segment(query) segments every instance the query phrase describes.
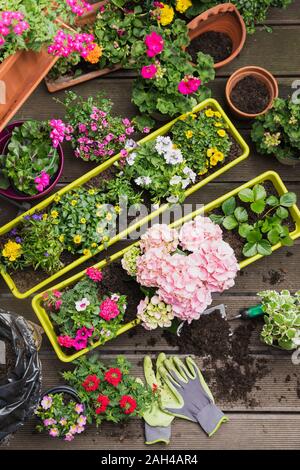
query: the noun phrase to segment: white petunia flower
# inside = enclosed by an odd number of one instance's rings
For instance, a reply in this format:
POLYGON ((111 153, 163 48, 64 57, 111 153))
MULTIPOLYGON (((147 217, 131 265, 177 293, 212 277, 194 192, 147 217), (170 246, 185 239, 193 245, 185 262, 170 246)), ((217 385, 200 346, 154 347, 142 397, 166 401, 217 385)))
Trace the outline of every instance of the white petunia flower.
POLYGON ((132 139, 127 139, 125 143, 125 149, 128 150, 133 149, 137 147, 137 143, 132 139))
POLYGON ((182 177, 177 175, 174 175, 170 180, 170 185, 176 185, 181 183, 182 181, 182 177))
POLYGON ((147 186, 151 184, 152 183, 152 179, 150 177, 146 176, 142 176, 140 177, 139 177, 134 180, 137 185, 140 186, 147 186))
POLYGON ((182 179, 181 184, 183 189, 185 189, 190 185, 191 181, 188 177, 187 179, 182 179))
POLYGON ((111 300, 115 302, 119 302, 118 301, 120 298, 121 297, 117 294, 112 294, 111 296, 111 300))
POLYGON ((168 137, 162 136, 158 136, 156 140, 155 148, 159 155, 163 155, 167 152, 171 150, 172 150, 173 146, 172 140, 167 136, 168 137))
POLYGON ((167 163, 173 165, 179 164, 183 162, 183 156, 181 151, 179 150, 181 149, 176 149, 172 148, 172 149, 164 154, 164 158, 166 162, 167 163))
POLYGON ((130 166, 134 165, 135 161, 135 159, 137 155, 134 151, 133 153, 130 153, 126 159, 127 164, 130 166))
POLYGON ((186 167, 183 169, 183 173, 187 176, 188 176, 190 180, 194 183, 196 179, 196 175, 197 176, 195 172, 190 168, 189 167, 186 167))
POLYGON ((172 204, 176 204, 178 201, 178 197, 174 196, 170 196, 167 198, 167 202, 171 203, 172 204))
POLYGON ((90 304, 89 300, 86 298, 84 298, 75 302, 75 307, 78 312, 85 311, 86 309, 90 304))

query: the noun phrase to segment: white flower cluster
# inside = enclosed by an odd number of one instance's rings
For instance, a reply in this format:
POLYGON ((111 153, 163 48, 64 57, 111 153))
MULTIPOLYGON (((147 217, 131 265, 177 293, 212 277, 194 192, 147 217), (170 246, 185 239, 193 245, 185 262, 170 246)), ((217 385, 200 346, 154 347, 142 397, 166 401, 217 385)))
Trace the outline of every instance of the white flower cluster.
POLYGON ((175 165, 179 164, 183 162, 183 156, 181 150, 174 147, 172 140, 167 136, 168 137, 162 136, 158 136, 156 140, 155 147, 156 150, 159 155, 163 156, 167 164, 174 165, 175 165))
POLYGON ((148 176, 140 176, 134 180, 137 185, 143 187, 148 186, 152 183, 152 179, 148 176))
POLYGON ((183 176, 175 175, 173 176, 170 181, 170 185, 174 186, 180 184, 181 184, 182 188, 183 189, 187 188, 190 184, 195 182, 196 178, 196 173, 192 172, 194 171, 188 167, 183 168, 183 172, 186 176, 186 178, 181 177, 183 176))

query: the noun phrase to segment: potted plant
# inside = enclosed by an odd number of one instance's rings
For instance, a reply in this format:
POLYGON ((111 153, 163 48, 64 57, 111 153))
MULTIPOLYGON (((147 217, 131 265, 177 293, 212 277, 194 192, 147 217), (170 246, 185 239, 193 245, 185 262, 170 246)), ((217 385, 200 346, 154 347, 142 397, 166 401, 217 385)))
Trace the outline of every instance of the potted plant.
POLYGON ((239 69, 231 75, 226 84, 226 99, 233 113, 240 118, 245 119, 250 119, 264 114, 272 108, 274 100, 279 96, 278 84, 274 76, 270 72, 260 67, 250 66, 239 69))
POLYGON ((10 198, 20 200, 34 200, 44 196, 50 192, 55 186, 59 180, 63 170, 64 156, 62 148, 56 136, 58 126, 61 137, 61 142, 68 134, 69 128, 67 128, 60 122, 56 120, 50 120, 49 122, 29 121, 19 121, 10 125, 8 129, 4 130, 2 134, 3 136, 0 140, 0 184, 0 193, 10 198))
POLYGON ((253 125, 251 136, 256 145, 258 152, 264 155, 273 155, 280 163, 294 166, 300 162, 300 143, 299 120, 300 120, 299 105, 295 104, 289 99, 284 100, 279 98, 274 101, 273 108, 263 116, 257 118, 253 125))
POLYGON ((243 19, 235 5, 231 3, 225 3, 216 6, 206 11, 195 18, 187 25, 189 30, 189 35, 191 42, 187 49, 193 60, 197 57, 197 53, 200 52, 211 55, 214 60, 214 68, 218 69, 232 62, 240 53, 246 41, 246 27, 243 19))
POLYGON ((39 418, 39 423, 35 428, 40 432, 45 432, 53 438, 59 438, 69 442, 73 440, 77 434, 80 434, 85 431, 87 419, 85 415, 85 406, 81 403, 78 395, 74 389, 68 386, 58 386, 47 391, 42 395, 39 406, 35 412, 35 415, 39 418))
POLYGON ((75 388, 81 401, 85 406, 85 411, 88 423, 94 422, 98 426, 107 421, 113 422, 117 424, 125 422, 134 417, 142 417, 144 412, 153 405, 153 401, 157 399, 151 388, 144 385, 142 381, 130 375, 131 365, 124 356, 120 356, 108 366, 101 362, 98 355, 95 354, 88 357, 84 357, 77 361, 74 371, 63 372, 64 379, 75 388))
MULTIPOLYGON (((63 272, 67 272, 143 225, 160 213, 164 212, 174 200, 182 200, 207 183, 248 156, 249 149, 221 108, 214 100, 207 100, 195 108, 193 113, 183 116, 144 138, 138 145, 131 139, 126 142, 126 131, 121 140, 125 139, 125 143, 117 141, 117 145, 124 146, 121 152, 50 197, 29 211, 8 224, 1 229, 1 250, 8 240, 15 241, 15 237, 21 238, 27 224, 25 217, 34 215, 42 221, 35 223, 40 226, 45 217, 51 220, 55 217, 52 229, 56 231, 56 237, 62 244, 61 262, 65 265, 63 272), (168 142, 171 138, 173 127, 175 137, 182 146, 185 158, 189 158, 189 149, 194 148, 200 162, 193 160, 194 170, 184 160, 181 151, 173 152, 171 146, 167 151, 153 156, 161 166, 166 191, 162 195, 159 183, 159 175, 154 175, 156 182, 155 188, 144 185, 145 181, 142 177, 148 174, 153 164, 152 153, 142 159, 143 145, 169 133, 168 142), (128 207, 144 203, 148 204, 147 214, 152 201, 162 205, 151 207, 151 213, 131 224, 129 228, 116 233, 116 228, 121 215, 123 219, 128 207), (202 125, 206 131, 209 144, 199 145, 197 127, 201 130, 202 125), (132 165, 135 151, 142 154, 139 165, 132 165), (98 222, 103 226, 101 233, 96 231, 98 222), (175 161, 173 153, 180 157, 181 162, 175 161), (145 175, 134 174, 143 171, 145 175), (71 253, 71 257, 66 257, 66 253, 71 253), (10 234, 13 229, 14 239, 10 234)), ((38 288, 43 287, 49 282, 44 272, 33 272, 34 264, 30 270, 27 264, 27 277, 20 271, 16 259, 8 264, 1 256, 2 274, 15 294, 24 299, 38 288), (40 281, 37 286, 33 285, 37 274, 40 281)), ((95 134, 89 133, 89 129, 81 128, 81 131, 88 132, 98 151, 98 142, 95 136, 102 134, 97 120, 95 134)), ((90 101, 80 108, 85 116, 93 105, 90 101)), ((51 271, 51 281, 62 275, 61 269, 56 272, 51 271)), ((75 145, 82 144, 75 136, 75 145)), ((94 148, 85 147, 89 151, 94 152, 94 148)), ((122 125, 128 126, 127 120, 122 125)), ((152 144, 152 151, 157 151, 152 144)), ((76 137, 77 127, 73 133, 76 137)), ((108 145, 114 140, 109 139, 108 145)), ((23 260, 24 255, 17 261, 23 260)))
POLYGON ((4 99, 0 106, 0 131, 1 131, 56 62, 59 58, 49 54, 46 46, 51 43, 59 29, 68 27, 64 22, 73 23, 78 13, 74 13, 66 0, 56 0, 55 5, 45 0, 38 1, 29 0, 25 3, 21 0, 7 0, 5 6, 6 10, 0 13, 0 80, 4 85, 3 93, 4 99))
POLYGON ((292 295, 288 290, 284 290, 280 293, 275 291, 270 290, 258 293, 259 297, 261 298, 265 324, 261 333, 261 340, 268 345, 280 347, 281 349, 288 350, 293 350, 298 348, 300 344, 300 302, 299 304, 300 295, 299 291, 292 295))

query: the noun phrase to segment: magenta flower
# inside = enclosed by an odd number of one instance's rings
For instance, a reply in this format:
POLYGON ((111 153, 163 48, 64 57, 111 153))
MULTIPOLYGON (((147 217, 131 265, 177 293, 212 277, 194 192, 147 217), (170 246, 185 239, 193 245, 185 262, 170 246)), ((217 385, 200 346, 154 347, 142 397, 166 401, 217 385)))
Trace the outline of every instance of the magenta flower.
POLYGON ((86 348, 87 346, 87 339, 85 338, 76 337, 73 341, 73 347, 78 351, 86 348))
POLYGON ((85 13, 89 11, 91 11, 92 7, 89 3, 84 0, 66 0, 67 4, 70 6, 73 13, 78 16, 82 16, 85 13))
POLYGON ((108 321, 118 316, 120 312, 118 306, 116 302, 108 298, 101 303, 100 308, 99 316, 105 320, 108 321))
POLYGON ((192 94, 196 92, 200 86, 201 84, 201 80, 195 77, 190 77, 186 76, 178 85, 178 90, 181 94, 186 95, 192 94))
POLYGON ((75 342, 78 338, 79 340, 81 339, 86 340, 90 337, 92 336, 94 329, 89 329, 84 326, 83 327, 77 330, 76 335, 75 342))
POLYGON ((74 341, 74 339, 67 335, 63 336, 62 335, 57 337, 57 342, 58 340, 59 345, 64 347, 69 348, 73 347, 74 341))
POLYGON ((86 270, 86 273, 89 278, 95 282, 101 282, 103 277, 103 276, 100 270, 96 269, 98 268, 91 267, 86 270))
POLYGON ((162 37, 154 31, 145 37, 145 44, 147 47, 147 53, 148 57, 153 57, 159 54, 163 51, 164 45, 164 41, 162 37))
POLYGON ((150 65, 143 66, 141 70, 141 76, 145 79, 151 79, 156 76, 157 70, 157 69, 155 65, 154 64, 150 64, 150 65))

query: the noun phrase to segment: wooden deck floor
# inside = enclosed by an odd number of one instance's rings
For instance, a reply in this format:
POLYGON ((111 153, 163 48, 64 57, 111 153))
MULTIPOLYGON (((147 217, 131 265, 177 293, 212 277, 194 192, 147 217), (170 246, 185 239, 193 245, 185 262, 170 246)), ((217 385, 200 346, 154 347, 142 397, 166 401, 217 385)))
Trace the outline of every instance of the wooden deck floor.
MULTIPOLYGON (((260 378, 245 402, 219 402, 230 418, 230 422, 211 439, 207 438, 197 425, 180 420, 175 421, 172 431, 173 439, 168 449, 300 449, 300 367, 292 364, 290 355, 265 347, 259 340, 258 331, 253 331, 250 346, 252 357, 265 357, 269 371, 263 379, 260 378), (287 375, 292 379, 287 386, 287 375)), ((263 27, 259 28, 255 35, 249 36, 244 50, 239 58, 218 73, 217 79, 212 83, 213 95, 224 107, 224 88, 227 77, 240 66, 255 65, 266 67, 277 76, 280 86, 280 94, 285 97, 292 93, 292 82, 300 77, 300 0, 296 0, 286 11, 279 10, 271 12, 267 23, 273 27, 273 33, 267 33, 263 27)), ((215 298, 215 304, 222 302, 226 304, 229 319, 235 315, 240 307, 256 303, 255 293, 260 290, 271 288, 296 290, 299 286, 300 264, 299 241, 293 248, 282 249, 271 256, 249 267, 238 277, 235 287, 220 298, 215 298), (272 270, 282 273, 278 284, 272 286, 272 270)), ((31 420, 13 437, 9 449, 101 449, 112 450, 145 449, 142 422, 132 421, 126 430, 113 425, 105 425, 98 429, 90 427, 88 431, 72 443, 65 443, 34 433, 35 420, 31 420)), ((272 158, 258 156, 252 148, 251 157, 221 178, 210 184, 190 198, 190 202, 204 203, 211 200, 268 169, 278 171, 290 190, 297 192, 300 201, 300 176, 299 167, 291 168, 277 164, 272 158)), ((104 356, 123 353, 131 358, 137 373, 142 375, 141 360, 145 352, 154 354, 158 351, 173 352, 159 331, 145 334, 141 327, 134 339, 125 334, 101 350, 104 356)), ((115 110, 121 114, 136 114, 130 102, 132 74, 119 71, 105 78, 92 81, 76 88, 85 97, 102 89, 115 102, 115 110)), ((45 85, 41 84, 15 117, 44 119, 63 116, 62 110, 47 92, 45 85)), ((43 366, 44 389, 61 381, 60 372, 66 367, 58 361, 45 337, 40 355, 43 366)), ((35 320, 29 301, 20 301, 13 298, 1 279, 0 284, 0 306, 35 320)), ((70 182, 90 169, 88 164, 76 160, 68 150, 65 168, 61 184, 70 182)), ((16 215, 14 207, 0 202, 0 224, 2 225, 16 215)), ((236 122, 237 126, 249 143, 249 122, 236 122)), ((158 445, 151 448, 163 448, 158 445)))

